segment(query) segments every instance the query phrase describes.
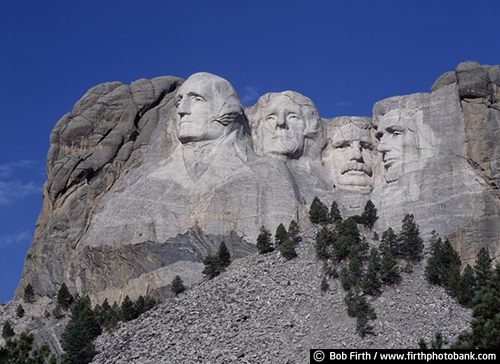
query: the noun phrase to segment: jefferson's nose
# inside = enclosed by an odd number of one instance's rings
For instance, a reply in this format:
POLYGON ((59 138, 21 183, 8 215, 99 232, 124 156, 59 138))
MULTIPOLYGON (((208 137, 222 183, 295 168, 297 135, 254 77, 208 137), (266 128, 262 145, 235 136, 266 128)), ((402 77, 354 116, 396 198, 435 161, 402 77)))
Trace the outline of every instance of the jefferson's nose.
POLYGON ((276 127, 288 129, 286 118, 286 117, 285 113, 280 113, 277 118, 276 121, 276 127))

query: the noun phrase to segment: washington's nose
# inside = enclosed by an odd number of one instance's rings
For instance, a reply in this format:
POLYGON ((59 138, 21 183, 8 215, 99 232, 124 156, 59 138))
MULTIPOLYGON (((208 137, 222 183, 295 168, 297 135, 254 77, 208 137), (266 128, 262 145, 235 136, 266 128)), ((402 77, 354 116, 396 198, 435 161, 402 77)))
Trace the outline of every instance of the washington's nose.
POLYGON ((177 108, 177 112, 181 117, 185 115, 190 114, 190 110, 189 105, 186 104, 188 103, 182 100, 181 100, 177 108))

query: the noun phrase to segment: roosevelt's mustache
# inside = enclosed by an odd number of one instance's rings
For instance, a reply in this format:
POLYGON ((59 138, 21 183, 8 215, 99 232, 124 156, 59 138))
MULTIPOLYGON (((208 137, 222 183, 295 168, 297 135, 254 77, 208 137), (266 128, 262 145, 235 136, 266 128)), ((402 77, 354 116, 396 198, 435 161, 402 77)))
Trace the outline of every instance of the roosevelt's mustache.
POLYGON ((343 174, 349 171, 361 171, 365 172, 368 176, 372 176, 372 169, 368 166, 363 163, 361 163, 354 161, 350 161, 346 163, 341 167, 341 174, 343 174))

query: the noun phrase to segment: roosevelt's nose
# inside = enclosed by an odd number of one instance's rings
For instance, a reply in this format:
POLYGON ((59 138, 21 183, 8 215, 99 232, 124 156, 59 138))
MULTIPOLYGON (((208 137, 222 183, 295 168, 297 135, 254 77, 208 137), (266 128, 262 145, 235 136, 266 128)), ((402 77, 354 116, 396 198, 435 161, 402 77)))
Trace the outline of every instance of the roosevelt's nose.
POLYGON ((353 141, 351 144, 349 154, 350 152, 349 156, 350 160, 354 160, 360 162, 364 161, 363 160, 361 148, 359 141, 353 141))

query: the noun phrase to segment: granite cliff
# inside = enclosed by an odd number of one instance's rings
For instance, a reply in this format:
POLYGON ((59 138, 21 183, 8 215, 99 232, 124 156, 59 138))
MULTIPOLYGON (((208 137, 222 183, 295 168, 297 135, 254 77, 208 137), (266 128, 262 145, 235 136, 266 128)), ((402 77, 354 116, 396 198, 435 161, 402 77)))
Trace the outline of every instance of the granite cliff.
POLYGON ((201 280, 202 258, 225 240, 234 258, 243 257, 255 251, 255 239, 262 224, 272 231, 281 223, 288 224, 293 218, 304 228, 308 228, 307 210, 315 195, 328 204, 336 200, 344 216, 359 214, 369 198, 375 203, 380 217, 374 228, 380 233, 390 226, 397 227, 406 213, 414 213, 424 239, 434 230, 448 238, 459 252, 464 263, 472 263, 479 249, 485 247, 497 261, 500 254, 500 150, 500 66, 482 66, 475 62, 465 62, 439 78, 428 93, 392 97, 374 104, 372 117, 340 117, 329 119, 321 117, 312 100, 293 91, 263 95, 253 107, 243 107, 230 84, 219 77, 204 73, 195 74, 185 81, 173 76, 139 80, 128 86, 118 82, 102 84, 89 90, 55 126, 47 159, 47 180, 43 190, 44 201, 16 297, 20 297, 26 284, 32 283, 38 295, 54 295, 64 281, 73 292, 91 295, 94 301, 121 300, 127 293, 132 298, 147 294, 165 297, 173 277, 180 275, 189 286, 201 280))

